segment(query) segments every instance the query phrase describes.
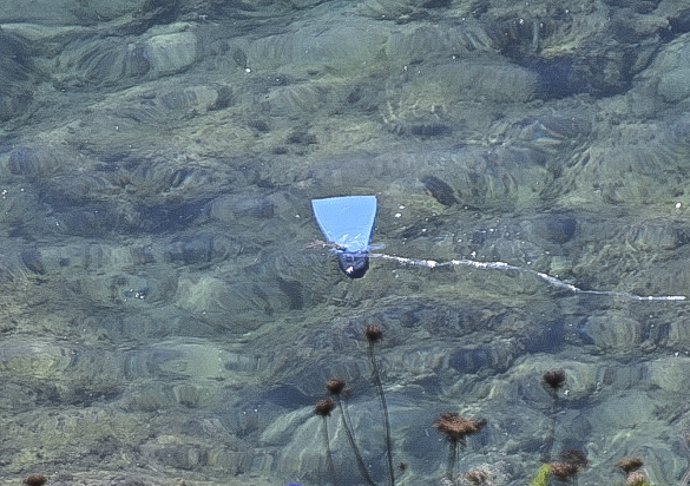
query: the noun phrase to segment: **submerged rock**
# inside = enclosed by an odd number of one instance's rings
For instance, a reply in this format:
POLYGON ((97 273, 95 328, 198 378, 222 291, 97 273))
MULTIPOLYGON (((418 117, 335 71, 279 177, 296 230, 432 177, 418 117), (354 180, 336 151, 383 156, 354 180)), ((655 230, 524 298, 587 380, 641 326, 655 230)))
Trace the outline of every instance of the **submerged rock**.
POLYGON ((173 73, 179 72, 190 67, 197 59, 197 40, 195 34, 188 31, 156 35, 147 40, 144 44, 143 49, 143 57, 149 62, 153 75, 167 75, 173 73))
POLYGON ((33 90, 32 86, 37 80, 37 73, 34 65, 32 48, 26 41, 21 38, 0 30, 0 43, 3 47, 0 53, 0 121, 7 121, 15 117, 25 114, 31 105, 33 98, 33 90))
POLYGON ((142 39, 135 39, 118 36, 103 39, 97 38, 80 38, 68 44, 57 59, 55 78, 60 85, 78 87, 128 85, 137 80, 158 78, 186 70, 198 60, 198 44, 196 35, 184 25, 173 25, 162 29, 157 29, 150 32, 142 39))

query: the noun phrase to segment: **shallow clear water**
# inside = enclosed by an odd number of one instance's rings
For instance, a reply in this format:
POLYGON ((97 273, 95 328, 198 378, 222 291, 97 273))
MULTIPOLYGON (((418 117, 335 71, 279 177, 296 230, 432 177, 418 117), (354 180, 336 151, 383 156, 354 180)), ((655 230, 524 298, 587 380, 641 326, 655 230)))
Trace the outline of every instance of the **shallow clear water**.
MULTIPOLYGON (((365 464, 376 484, 387 484, 383 421, 363 330, 369 324, 383 325, 384 337, 375 352, 388 407, 397 485, 445 484, 449 444, 432 424, 444 411, 488 420, 481 432, 468 438, 453 470, 457 485, 471 469, 486 471, 488 484, 526 485, 540 467, 571 448, 585 453, 590 464, 578 471, 578 485, 625 482, 615 463, 624 457, 641 457, 652 485, 678 484, 688 466, 688 302, 662 298, 690 295, 686 180, 690 148, 687 80, 690 26, 683 2, 592 2, 566 9, 546 1, 518 7, 509 2, 265 2, 70 2, 10 2, 0 19, 0 358, 1 484, 12 484, 34 472, 47 475, 51 484, 331 484, 320 418, 313 413, 329 378, 344 377, 351 391, 346 410, 365 464), (309 206, 312 197, 376 194, 379 209, 373 243, 383 247, 364 279, 348 280, 325 247, 309 206), (564 369, 566 383, 554 393, 541 383, 544 372, 564 369)), ((338 408, 326 422, 338 485, 363 484, 338 408)))

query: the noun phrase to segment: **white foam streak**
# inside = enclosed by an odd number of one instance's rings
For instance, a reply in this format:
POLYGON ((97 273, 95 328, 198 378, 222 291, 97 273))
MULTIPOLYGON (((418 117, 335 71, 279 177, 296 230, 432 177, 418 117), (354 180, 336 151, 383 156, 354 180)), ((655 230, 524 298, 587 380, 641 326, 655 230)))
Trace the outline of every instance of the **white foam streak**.
POLYGON ((392 261, 406 265, 421 266, 429 268, 435 268, 447 266, 461 266, 484 270, 513 271, 530 274, 535 276, 544 281, 549 285, 555 288, 569 291, 573 293, 582 294, 616 297, 630 300, 641 301, 684 301, 687 297, 680 295, 650 296, 643 296, 626 292, 598 290, 585 290, 568 283, 548 274, 531 269, 517 266, 498 261, 492 262, 484 262, 466 259, 451 260, 444 262, 427 259, 416 259, 379 253, 371 253, 370 257, 392 261))

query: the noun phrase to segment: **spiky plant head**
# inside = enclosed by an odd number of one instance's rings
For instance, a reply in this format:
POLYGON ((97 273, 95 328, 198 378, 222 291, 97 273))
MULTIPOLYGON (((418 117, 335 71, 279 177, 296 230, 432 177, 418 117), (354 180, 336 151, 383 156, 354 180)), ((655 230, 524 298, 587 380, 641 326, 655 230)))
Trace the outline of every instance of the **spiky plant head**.
POLYGON ((485 471, 481 469, 473 469, 475 470, 468 471, 465 475, 465 479, 470 483, 477 486, 481 486, 486 484, 489 478, 489 474, 485 471))
POLYGON ((457 412, 445 412, 440 415, 433 424, 438 431, 446 436, 449 440, 454 441, 464 440, 468 435, 472 435, 481 431, 487 422, 485 419, 472 419, 460 416, 457 412))
POLYGON ((327 399, 323 399, 316 402, 314 411, 316 415, 323 417, 330 416, 331 412, 335 409, 336 405, 335 400, 328 398, 327 399))
POLYGON ((23 484, 30 486, 42 486, 47 483, 48 479, 47 477, 41 474, 33 474, 23 479, 23 484))
POLYGON ((339 378, 332 378, 327 381, 326 386, 327 391, 331 394, 336 396, 340 394, 345 388, 346 384, 346 380, 339 378))
POLYGON ((638 457, 627 457, 623 458, 617 462, 616 467, 622 471, 626 474, 628 474, 637 470, 642 467, 644 463, 642 459, 638 457))
POLYGON ((562 369, 556 369, 554 370, 549 370, 543 374, 543 383, 550 388, 554 390, 558 389, 565 383, 566 377, 565 371, 562 369))
POLYGON ((645 474, 639 471, 631 472, 627 477, 626 482, 626 486, 649 486, 649 482, 645 474))
POLYGON ((583 451, 576 449, 567 449, 569 450, 562 451, 559 455, 560 461, 576 465, 580 469, 586 468, 588 464, 588 460, 585 453, 583 451))
POLYGON ((577 475, 579 468, 575 464, 562 462, 555 462, 550 464, 551 474, 555 477, 562 481, 565 481, 570 479, 577 475))
POLYGON ((383 326, 376 324, 370 324, 366 326, 364 333, 367 340, 371 345, 377 343, 383 339, 383 326))

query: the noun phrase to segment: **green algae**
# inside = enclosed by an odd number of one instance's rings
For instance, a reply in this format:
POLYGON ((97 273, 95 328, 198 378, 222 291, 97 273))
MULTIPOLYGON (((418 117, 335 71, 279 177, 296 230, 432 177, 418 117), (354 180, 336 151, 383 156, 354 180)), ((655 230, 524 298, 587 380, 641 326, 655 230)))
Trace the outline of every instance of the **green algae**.
POLYGON ((551 468, 549 464, 545 464, 540 467, 532 481, 531 481, 529 486, 546 486, 549 484, 549 480, 551 475, 551 468))

